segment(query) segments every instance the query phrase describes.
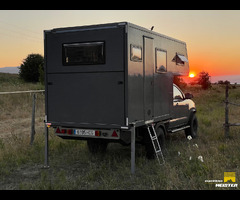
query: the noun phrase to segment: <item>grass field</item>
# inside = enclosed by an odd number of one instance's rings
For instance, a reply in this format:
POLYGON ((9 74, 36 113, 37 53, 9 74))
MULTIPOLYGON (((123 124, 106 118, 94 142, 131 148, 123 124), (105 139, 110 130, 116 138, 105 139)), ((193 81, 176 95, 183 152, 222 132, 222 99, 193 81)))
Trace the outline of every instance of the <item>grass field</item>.
MULTIPOLYGON (((31 119, 32 97, 28 94, 24 94, 4 95, 0 96, 0 189, 109 189, 157 190, 170 189, 220 189, 237 189, 235 188, 215 188, 215 184, 205 183, 205 180, 223 180, 224 176, 224 172, 236 172, 236 183, 239 184, 240 170, 240 127, 230 127, 230 139, 224 139, 224 130, 223 126, 224 120, 224 86, 214 85, 212 88, 206 91, 201 90, 198 86, 185 88, 185 92, 190 92, 194 95, 194 99, 197 109, 197 114, 199 125, 199 138, 188 141, 185 137, 184 132, 176 133, 170 136, 167 142, 168 151, 166 157, 166 164, 160 167, 156 160, 147 160, 145 157, 145 148, 136 144, 136 171, 135 175, 131 175, 130 168, 130 146, 125 147, 118 144, 110 144, 105 155, 93 155, 88 152, 87 146, 85 141, 62 140, 54 135, 51 128, 49 138, 50 156, 49 161, 50 165, 50 169, 43 169, 44 157, 44 130, 43 126, 44 112, 44 95, 37 94, 36 126, 36 132, 34 144, 30 147, 30 127, 31 119), (203 162, 197 158, 202 155, 203 162)), ((43 89, 44 87, 39 84, 28 84, 18 80, 17 76, 13 75, 0 74, 0 91, 12 91, 34 89, 43 89)), ((240 107, 230 106, 230 123, 240 122, 240 107)), ((230 89, 230 101, 240 103, 240 86, 235 89, 230 89)))

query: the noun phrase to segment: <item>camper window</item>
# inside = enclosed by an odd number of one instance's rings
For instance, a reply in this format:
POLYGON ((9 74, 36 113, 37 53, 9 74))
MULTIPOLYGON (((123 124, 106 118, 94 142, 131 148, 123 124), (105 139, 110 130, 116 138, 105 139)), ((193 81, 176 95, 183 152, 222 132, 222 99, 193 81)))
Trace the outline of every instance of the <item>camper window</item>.
POLYGON ((156 67, 155 72, 158 73, 162 73, 167 71, 167 51, 161 49, 157 49, 157 47, 155 52, 156 60, 156 67))
POLYGON ((63 44, 63 65, 91 65, 104 64, 105 62, 105 53, 104 42, 85 42, 83 43, 79 43, 63 44))
POLYGON ((130 55, 131 53, 130 59, 131 61, 140 62, 142 61, 142 47, 134 45, 131 44, 130 47, 130 55))

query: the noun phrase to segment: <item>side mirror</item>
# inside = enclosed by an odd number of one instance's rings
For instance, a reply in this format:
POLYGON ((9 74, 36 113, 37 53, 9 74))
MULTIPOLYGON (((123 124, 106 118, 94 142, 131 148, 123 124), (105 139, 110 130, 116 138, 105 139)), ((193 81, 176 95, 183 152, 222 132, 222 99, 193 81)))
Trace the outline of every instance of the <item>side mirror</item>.
POLYGON ((194 96, 190 93, 186 93, 185 95, 185 99, 192 99, 193 97, 194 96))

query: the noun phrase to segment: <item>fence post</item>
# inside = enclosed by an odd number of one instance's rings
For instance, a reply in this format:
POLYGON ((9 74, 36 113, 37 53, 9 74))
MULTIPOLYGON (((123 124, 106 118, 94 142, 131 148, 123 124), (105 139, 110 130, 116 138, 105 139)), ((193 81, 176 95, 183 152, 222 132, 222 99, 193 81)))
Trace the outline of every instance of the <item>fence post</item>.
POLYGON ((32 107, 32 115, 31 130, 31 136, 30 145, 32 145, 34 140, 35 130, 35 105, 36 99, 36 95, 34 92, 33 96, 32 107))
POLYGON ((228 105, 229 103, 228 98, 229 96, 228 91, 229 87, 228 83, 226 83, 225 98, 225 125, 224 123, 225 129, 225 136, 226 138, 229 137, 229 117, 228 119, 229 111, 228 105))

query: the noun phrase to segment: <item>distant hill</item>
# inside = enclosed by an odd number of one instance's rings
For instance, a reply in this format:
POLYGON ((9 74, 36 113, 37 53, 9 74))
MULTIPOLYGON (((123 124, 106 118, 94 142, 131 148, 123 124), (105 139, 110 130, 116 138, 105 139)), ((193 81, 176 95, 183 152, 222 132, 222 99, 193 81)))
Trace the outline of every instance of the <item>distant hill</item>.
POLYGON ((19 73, 19 68, 17 67, 2 67, 4 68, 0 68, 0 73, 4 73, 17 74, 19 73))
MULTIPOLYGON (((234 83, 240 84, 240 75, 223 75, 221 76, 210 76, 210 79, 211 83, 216 83, 221 80, 224 81, 228 80, 231 84, 236 84, 234 83)), ((196 81, 197 77, 192 78, 188 77, 183 77, 184 82, 188 83, 196 81)))
POLYGON ((240 75, 226 75, 222 76, 212 76, 211 78, 211 82, 214 83, 215 83, 221 80, 223 81, 227 80, 231 83, 233 84, 235 83, 240 84, 240 75))

